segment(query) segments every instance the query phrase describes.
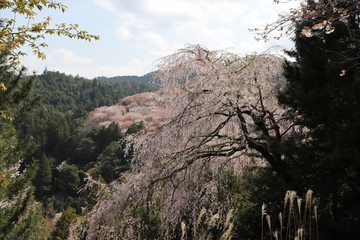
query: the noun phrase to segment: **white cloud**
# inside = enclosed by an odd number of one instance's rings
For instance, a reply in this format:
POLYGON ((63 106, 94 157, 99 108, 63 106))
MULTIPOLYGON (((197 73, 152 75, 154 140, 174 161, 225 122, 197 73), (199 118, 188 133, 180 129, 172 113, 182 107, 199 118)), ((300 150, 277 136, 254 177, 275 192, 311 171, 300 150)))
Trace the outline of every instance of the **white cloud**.
POLYGON ((74 54, 71 50, 62 48, 60 48, 50 53, 47 57, 47 58, 49 62, 58 64, 63 66, 68 65, 89 65, 93 64, 93 60, 91 58, 83 57, 74 54))
POLYGON ((151 31, 148 31, 143 33, 139 36, 138 40, 148 48, 150 48, 150 49, 154 47, 161 49, 162 48, 167 48, 168 44, 164 38, 160 35, 156 33, 151 31))
POLYGON ((168 48, 168 45, 174 45, 179 43, 194 42, 202 44, 208 43, 216 48, 232 47, 236 47, 238 42, 245 40, 256 41, 248 37, 252 34, 248 32, 248 28, 257 27, 275 19, 277 13, 271 9, 282 5, 276 5, 270 0, 238 0, 228 1, 224 0, 206 1, 174 0, 169 1, 153 0, 132 1, 130 2, 113 0, 114 5, 116 4, 119 10, 118 15, 120 17, 119 24, 117 28, 117 36, 123 41, 132 41, 135 46, 148 47, 149 50, 153 48, 168 48))
POLYGON ((79 75, 91 79, 98 76, 108 76, 131 75, 142 75, 152 70, 151 66, 151 62, 147 62, 141 59, 133 58, 128 60, 126 59, 120 63, 97 65, 94 60, 76 55, 71 51, 67 49, 58 49, 51 52, 45 61, 41 61, 35 58, 35 56, 28 56, 23 58, 22 61, 27 67, 31 71, 38 69, 37 72, 38 74, 46 68, 50 71, 55 71, 64 72, 68 74, 75 75, 79 75))
POLYGON ((166 48, 168 45, 167 41, 161 35, 156 33, 152 31, 143 31, 139 29, 134 28, 132 29, 129 27, 123 26, 119 26, 116 30, 116 34, 119 39, 125 41, 129 42, 133 42, 136 47, 149 49, 158 48, 166 48))
POLYGON ((186 20, 191 21, 203 18, 203 11, 201 11, 201 6, 197 4, 194 4, 194 1, 183 1, 175 0, 171 1, 155 0, 145 0, 139 5, 139 9, 146 15, 150 17, 155 18, 168 19, 163 23, 168 23, 176 19, 186 20))
POLYGON ((25 65, 31 67, 37 65, 39 70, 46 65, 49 70, 58 70, 93 78, 99 75, 109 76, 127 74, 145 74, 153 68, 153 61, 172 53, 186 44, 201 44, 212 50, 219 49, 227 49, 242 53, 261 52, 276 44, 283 44, 289 46, 289 41, 275 42, 255 42, 253 33, 248 32, 248 28, 259 27, 264 24, 275 21, 277 14, 298 3, 298 1, 291 1, 287 4, 274 4, 272 0, 126 0, 94 0, 92 1, 84 1, 78 5, 77 15, 86 15, 88 7, 93 7, 98 14, 94 17, 88 18, 88 22, 93 29, 87 30, 97 33, 96 27, 101 28, 102 39, 96 43, 91 43, 92 52, 86 50, 80 54, 82 45, 76 45, 73 50, 69 45, 64 46, 59 42, 57 49, 47 54, 48 58, 45 62, 35 63, 29 61, 25 65))
POLYGON ((115 13, 115 6, 111 0, 94 0, 95 5, 96 5, 106 10, 112 12, 110 13, 115 13))
POLYGON ((151 70, 147 68, 148 64, 145 64, 143 60, 137 59, 130 59, 127 63, 119 65, 120 66, 114 65, 104 65, 98 66, 95 68, 96 74, 96 76, 110 76, 129 75, 142 75, 145 73, 150 71, 151 70))
POLYGON ((35 71, 38 73, 46 68, 52 71, 58 71, 68 73, 66 74, 78 75, 78 74, 84 77, 93 78, 95 73, 92 70, 95 63, 93 59, 86 57, 79 56, 75 54, 69 49, 59 48, 47 54, 46 60, 42 61, 38 59, 32 55, 27 56, 22 59, 23 64, 31 71, 35 71))
POLYGON ((131 33, 129 29, 124 26, 119 26, 116 30, 117 35, 119 39, 127 41, 130 41, 134 39, 134 37, 132 33, 131 33))
MULTIPOLYGON (((116 30, 116 35, 122 44, 133 47, 142 51, 142 56, 136 56, 142 59, 142 64, 150 64, 155 60, 173 52, 188 43, 193 44, 201 44, 211 49, 230 49, 242 53, 262 52, 279 43, 274 41, 268 42, 259 42, 255 41, 253 33, 248 32, 249 28, 260 27, 265 24, 276 20, 278 14, 284 9, 288 9, 289 5, 293 6, 297 3, 285 4, 275 4, 270 0, 214 0, 210 1, 200 0, 196 1, 190 0, 138 0, 134 1, 118 0, 111 0, 117 10, 116 14, 119 18, 118 24, 116 30)), ((124 64, 131 68, 132 65, 124 64)))
POLYGON ((142 75, 147 72, 151 70, 149 67, 149 63, 146 64, 144 60, 138 59, 137 58, 125 59, 120 63, 108 64, 95 64, 93 60, 89 58, 78 56, 69 50, 65 49, 58 49, 50 53, 48 57, 47 66, 49 70, 57 70, 61 72, 65 72, 74 75, 76 75, 82 72, 81 76, 89 78, 93 78, 97 76, 108 76, 131 75, 142 75))

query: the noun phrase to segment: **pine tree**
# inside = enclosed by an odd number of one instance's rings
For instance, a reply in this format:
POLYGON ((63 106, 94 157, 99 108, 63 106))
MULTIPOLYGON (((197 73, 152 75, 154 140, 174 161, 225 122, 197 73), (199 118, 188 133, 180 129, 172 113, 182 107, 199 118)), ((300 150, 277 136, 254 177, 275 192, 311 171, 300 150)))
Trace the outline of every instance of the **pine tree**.
POLYGON ((51 190, 52 178, 52 173, 50 160, 47 158, 45 154, 44 154, 39 161, 38 165, 38 169, 34 180, 34 184, 36 188, 35 194, 38 199, 43 199, 48 196, 51 190))
POLYGON ((33 189, 31 185, 31 180, 34 174, 33 168, 28 168, 21 173, 20 168, 21 161, 26 155, 28 146, 18 139, 14 125, 14 121, 20 121, 22 113, 26 110, 32 101, 29 97, 33 79, 23 76, 24 68, 17 72, 10 66, 6 59, 8 55, 4 51, 0 55, 0 152, 0 239, 28 239, 29 233, 36 227, 38 220, 41 216, 41 209, 35 204, 33 196, 33 189))
POLYGON ((64 192, 66 194, 72 196, 76 196, 77 192, 77 190, 81 181, 79 174, 78 168, 74 165, 70 165, 64 164, 60 170, 59 176, 57 180, 57 184, 60 190, 64 192))
POLYGON ((21 68, 16 75, 15 69, 8 64, 7 60, 8 54, 5 52, 1 52, 0 55, 0 125, 5 121, 13 121, 15 113, 19 114, 29 106, 29 103, 32 103, 28 97, 33 84, 34 78, 30 77, 31 78, 24 77, 25 68, 21 68), (24 99, 29 100, 25 102, 24 99))

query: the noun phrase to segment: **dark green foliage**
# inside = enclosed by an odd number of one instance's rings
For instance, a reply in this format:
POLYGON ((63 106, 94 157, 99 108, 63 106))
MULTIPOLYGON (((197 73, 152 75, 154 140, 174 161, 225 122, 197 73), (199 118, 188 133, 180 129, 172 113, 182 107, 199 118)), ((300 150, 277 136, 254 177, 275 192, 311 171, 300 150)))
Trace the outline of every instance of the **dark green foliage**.
MULTIPOLYGON (((230 209, 235 209, 234 229, 234 233, 239 235, 234 237, 237 239, 256 239, 256 235, 254 231, 258 223, 258 214, 256 214, 261 208, 261 204, 260 204, 260 208, 257 209, 258 205, 253 198, 255 194, 254 187, 260 185, 255 185, 249 183, 249 178, 240 176, 235 173, 234 170, 228 170, 222 173, 221 173, 218 179, 218 196, 219 202, 226 204, 230 209)), ((260 198, 260 203, 262 202, 260 198)))
POLYGON ((134 134, 139 132, 145 128, 144 123, 142 120, 141 122, 137 123, 135 123, 128 128, 126 132, 126 134, 134 134))
POLYGON ((42 215, 41 209, 37 206, 34 206, 33 191, 28 191, 23 193, 20 198, 14 199, 10 206, 0 209, 0 239, 22 239, 26 240, 37 224, 42 215))
POLYGON ((124 141, 112 141, 106 148, 100 156, 99 154, 98 160, 100 163, 100 173, 103 178, 106 182, 110 182, 118 178, 122 172, 129 170, 131 168, 130 164, 131 156, 125 156, 124 149, 124 141))
MULTIPOLYGON (((21 116, 33 102, 31 98, 28 97, 33 83, 33 77, 24 77, 25 68, 21 69, 17 72, 6 62, 7 54, 1 51, 0 56, 0 187, 5 189, 9 183, 8 174, 8 168, 19 162, 19 160, 23 158, 28 149, 24 144, 27 139, 20 141, 17 137, 13 121, 17 122, 21 120, 21 116)), ((1 190, 0 195, 0 200, 3 191, 1 190)))
POLYGON ((102 153, 105 149, 112 141, 116 141, 120 140, 123 136, 118 125, 115 123, 111 123, 107 128, 103 126, 95 128, 88 134, 88 137, 94 141, 96 147, 95 148, 95 154, 98 155, 102 153))
POLYGON ((76 195, 79 185, 81 181, 80 180, 78 168, 74 165, 70 165, 64 164, 60 166, 59 175, 56 182, 58 188, 66 194, 71 196, 76 195))
POLYGON ((298 31, 295 38, 296 50, 290 54, 296 57, 296 62, 286 62, 285 69, 287 83, 286 88, 279 95, 280 102, 291 107, 293 112, 297 112, 301 116, 296 123, 305 127, 309 130, 296 132, 284 145, 285 158, 293 168, 293 173, 296 177, 298 182, 302 182, 305 188, 311 188, 320 196, 322 213, 321 230, 325 232, 325 239, 352 239, 354 235, 359 235, 359 223, 360 208, 357 200, 360 196, 360 140, 360 70, 359 66, 360 44, 358 40, 360 36, 359 14, 350 15, 348 23, 339 21, 335 22, 335 31, 331 34, 316 36, 310 38, 302 37, 300 33, 302 27, 310 24, 306 20, 298 26, 298 31))
POLYGON ((237 204, 239 205, 237 214, 234 223, 235 239, 261 239, 261 212, 262 204, 266 203, 268 213, 271 214, 273 223, 277 228, 277 217, 279 213, 283 211, 284 199, 286 191, 291 188, 285 181, 278 177, 277 173, 270 168, 256 167, 246 169, 243 178, 240 182, 235 181, 234 184, 242 186, 242 193, 244 197, 237 204))
POLYGON ((55 211, 54 204, 55 198, 54 196, 50 198, 47 198, 44 202, 43 207, 44 205, 44 211, 45 215, 51 218, 53 218, 55 215, 55 211))
POLYGON ((27 145, 29 137, 22 140, 18 139, 13 123, 21 120, 23 113, 32 105, 33 100, 28 97, 33 83, 33 78, 24 76, 25 69, 16 72, 10 67, 6 61, 6 54, 2 52, 0 55, 0 84, 2 85, 0 91, 0 199, 1 203, 0 212, 0 239, 28 239, 29 235, 37 225, 38 219, 42 216, 41 208, 35 204, 33 196, 33 190, 30 183, 34 175, 34 169, 31 167, 27 167, 26 171, 21 173, 25 166, 20 169, 20 160, 26 156, 31 145, 27 145), (14 174, 16 176, 9 177, 14 174))
POLYGON ((7 54, 1 51, 0 56, 0 83, 2 86, 0 90, 0 124, 4 121, 12 119, 14 117, 18 117, 27 109, 32 105, 34 100, 28 97, 32 87, 34 79, 34 77, 24 77, 25 68, 20 69, 19 73, 15 73, 14 69, 8 64, 6 58, 7 54), (2 89, 5 87, 7 89, 2 89))
POLYGON ((136 82, 140 83, 147 84, 151 83, 153 80, 153 75, 152 73, 148 73, 148 74, 141 76, 124 76, 106 77, 100 77, 96 78, 97 80, 104 81, 112 83, 121 83, 125 82, 132 83, 136 82))
POLYGON ((161 235, 160 231, 161 221, 159 215, 159 210, 152 207, 142 205, 134 208, 133 213, 134 217, 139 218, 141 227, 140 225, 139 231, 140 239, 149 240, 153 240, 158 239, 161 235))
POLYGON ((57 240, 67 239, 67 238, 69 235, 69 228, 72 221, 77 217, 75 209, 68 207, 63 211, 62 215, 56 224, 55 229, 52 235, 52 239, 57 240))
MULTIPOLYGON (((78 77, 74 77, 57 72, 46 71, 41 76, 40 74, 35 82, 35 86, 42 96, 42 104, 55 106, 56 108, 65 112, 70 109, 75 110, 74 108, 81 106, 83 106, 85 111, 90 111, 99 106, 110 105, 117 103, 117 101, 126 96, 132 95, 136 93, 147 91, 151 91, 152 89, 150 85, 145 83, 131 82, 121 82, 117 84, 113 84, 95 79, 96 80, 89 80, 78 77)), ((74 110, 73 114, 77 114, 74 110)))
MULTIPOLYGON (((106 182, 110 182, 118 178, 121 173, 130 169, 130 160, 132 156, 131 148, 130 147, 129 152, 125 157, 125 148, 126 142, 123 138, 121 131, 117 124, 111 123, 107 128, 103 126, 92 129, 85 138, 82 139, 76 149, 73 158, 75 162, 84 164, 86 170, 87 169, 91 168, 96 161, 98 164, 98 171, 96 171, 106 182)), ((99 177, 96 173, 93 177, 99 177)))
POLYGON ((64 154, 64 150, 66 146, 67 139, 69 138, 70 134, 70 127, 68 121, 64 115, 60 114, 54 114, 52 119, 48 122, 45 130, 46 140, 47 140, 45 146, 44 146, 47 151, 45 151, 61 159, 66 157, 66 154, 64 154))
POLYGON ((96 146, 94 141, 90 138, 88 137, 84 137, 86 138, 82 138, 76 147, 74 153, 74 161, 78 163, 85 164, 94 161, 95 157, 96 159, 95 148, 96 146))
POLYGON ((73 155, 72 156, 72 160, 74 163, 81 164, 86 167, 89 163, 97 161, 98 156, 104 151, 111 142, 120 140, 123 138, 123 134, 117 124, 113 123, 107 127, 101 126, 93 129, 84 136, 82 138, 78 143, 73 143, 76 147, 73 155))
POLYGON ((37 170, 36 175, 34 180, 34 184, 36 187, 35 196, 39 199, 43 199, 49 196, 50 192, 51 192, 52 180, 52 173, 51 164, 50 160, 45 156, 47 155, 43 155, 41 159, 39 161, 37 170))
MULTIPOLYGON (((14 161, 12 160, 15 156, 13 155, 16 155, 13 150, 16 146, 18 143, 16 136, 16 131, 12 124, 7 122, 1 122, 0 125, 0 169, 14 163, 14 161), (11 159, 12 161, 8 161, 11 159)), ((0 180, 0 186, 3 186, 3 182, 2 184, 0 180)))

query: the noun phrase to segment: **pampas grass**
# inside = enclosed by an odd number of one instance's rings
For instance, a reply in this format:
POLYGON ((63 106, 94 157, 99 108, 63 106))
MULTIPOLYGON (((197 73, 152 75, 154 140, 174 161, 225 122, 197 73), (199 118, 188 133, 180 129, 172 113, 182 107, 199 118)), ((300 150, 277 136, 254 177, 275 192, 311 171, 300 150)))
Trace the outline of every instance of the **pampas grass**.
POLYGON ((182 235, 181 236, 181 240, 185 240, 186 238, 185 239, 186 233, 186 226, 185 222, 181 222, 181 231, 182 235))
POLYGON ((311 239, 313 232, 316 231, 316 239, 319 240, 318 221, 318 209, 313 198, 313 190, 308 190, 305 197, 305 205, 304 205, 303 199, 299 197, 295 191, 287 191, 285 195, 284 202, 284 208, 282 213, 279 213, 278 220, 279 218, 279 225, 280 229, 273 230, 270 215, 266 211, 266 206, 267 205, 263 204, 261 210, 261 239, 263 240, 265 235, 264 220, 267 224, 267 231, 269 235, 269 239, 284 240, 288 240, 293 239, 300 240, 311 239), (313 227, 312 222, 315 221, 315 230, 313 227), (288 216, 285 220, 284 216, 288 216))
MULTIPOLYGON (((230 240, 232 239, 234 223, 233 224, 234 216, 234 209, 230 209, 227 213, 225 217, 218 213, 212 214, 207 212, 206 208, 202 208, 199 214, 193 230, 196 236, 196 239, 203 240, 209 240, 214 239, 212 233, 214 230, 220 232, 217 239, 224 240, 230 240)), ((186 240, 186 226, 185 222, 181 222, 181 240, 186 240)))

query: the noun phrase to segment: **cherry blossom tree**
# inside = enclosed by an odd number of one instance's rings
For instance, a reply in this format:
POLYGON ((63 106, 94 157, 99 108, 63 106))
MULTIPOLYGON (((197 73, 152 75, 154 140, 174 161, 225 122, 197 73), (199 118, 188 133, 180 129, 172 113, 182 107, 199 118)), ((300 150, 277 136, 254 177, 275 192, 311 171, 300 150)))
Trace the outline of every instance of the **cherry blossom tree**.
MULTIPOLYGON (((270 165, 284 181, 293 182, 292 176, 287 172, 287 164, 277 150, 280 143, 295 126, 288 119, 288 113, 277 104, 276 93, 282 82, 282 70, 283 58, 269 54, 242 56, 225 51, 211 51, 200 45, 190 45, 158 61, 157 80, 163 86, 158 95, 158 105, 166 106, 167 122, 156 131, 136 138, 134 147, 137 153, 134 159, 132 172, 120 179, 121 183, 110 200, 103 203, 96 208, 97 214, 90 214, 88 236, 92 237, 103 236, 121 235, 123 239, 142 239, 141 230, 158 234, 163 238, 173 236, 181 221, 185 219, 192 226, 196 225, 198 215, 205 206, 210 215, 225 216, 229 209, 233 208, 236 201, 226 192, 226 198, 219 199, 219 191, 225 191, 221 184, 222 175, 231 172, 240 175, 245 166, 256 165, 270 165)), ((196 238, 199 234, 194 226, 191 235, 196 238)))
MULTIPOLYGON (((241 57, 235 54, 224 51, 211 51, 201 46, 197 45, 184 48, 174 54, 164 58, 159 63, 157 78, 163 86, 162 94, 159 100, 166 103, 170 121, 148 140, 142 143, 140 152, 137 161, 148 163, 147 159, 167 159, 159 164, 164 168, 171 169, 175 172, 182 171, 197 160, 217 157, 230 158, 238 158, 245 153, 254 154, 264 159, 286 181, 292 182, 291 176, 287 173, 286 165, 276 147, 293 126, 277 103, 276 92, 281 83, 282 77, 282 61, 280 57, 268 54, 252 55, 241 57)), ((165 174, 155 180, 169 177, 165 174)))

